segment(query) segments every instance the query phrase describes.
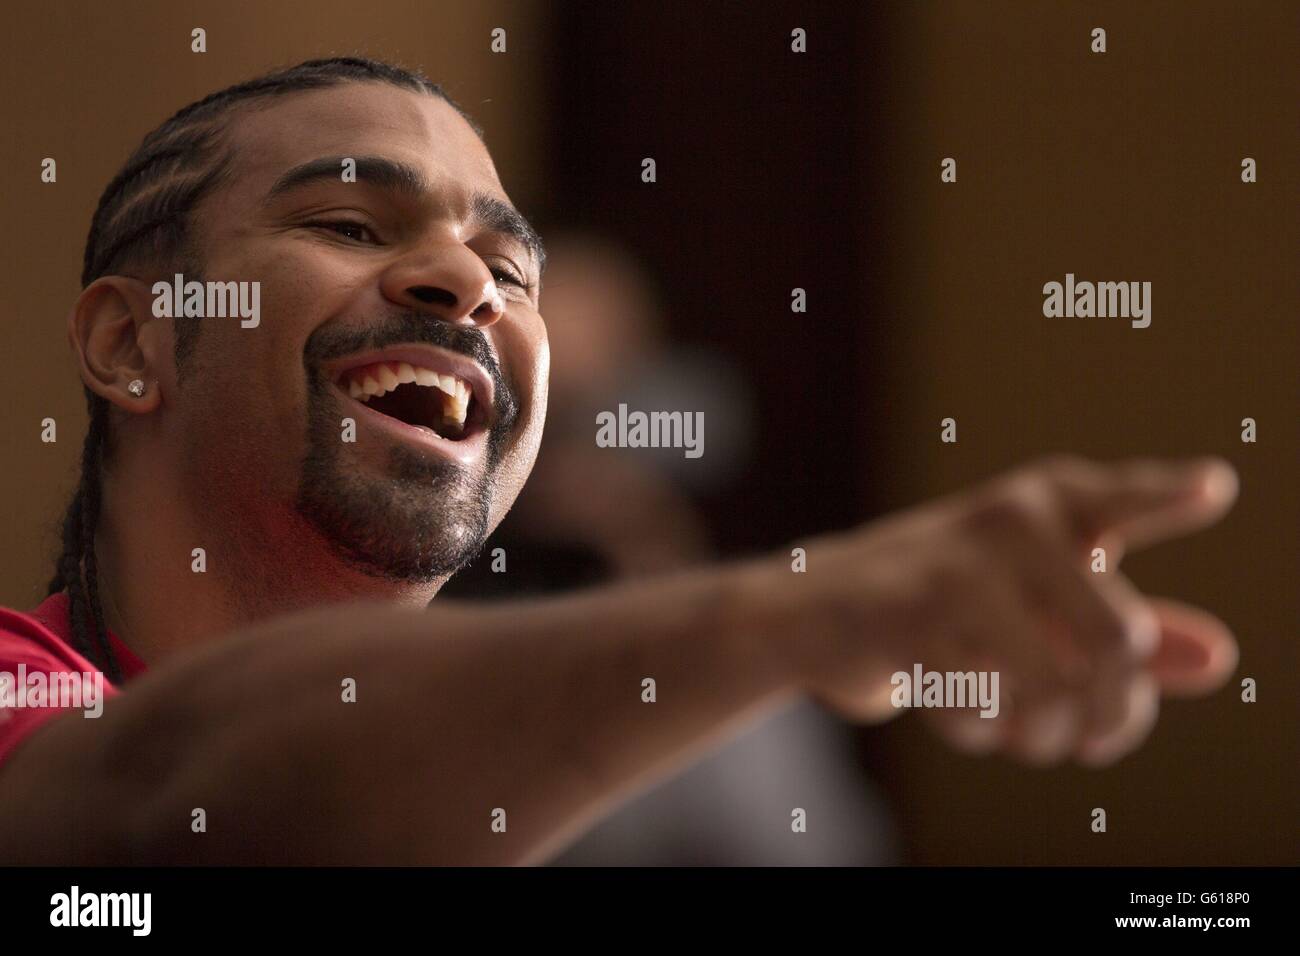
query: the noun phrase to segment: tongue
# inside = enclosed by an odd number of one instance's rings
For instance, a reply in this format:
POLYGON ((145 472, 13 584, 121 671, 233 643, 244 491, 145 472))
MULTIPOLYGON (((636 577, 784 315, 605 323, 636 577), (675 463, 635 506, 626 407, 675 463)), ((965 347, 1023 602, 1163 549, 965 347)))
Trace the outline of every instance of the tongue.
POLYGON ((444 413, 443 393, 437 389, 408 384, 401 385, 382 396, 371 398, 367 403, 372 409, 410 425, 426 429, 445 438, 456 439, 462 435, 463 427, 456 421, 447 419, 444 413))

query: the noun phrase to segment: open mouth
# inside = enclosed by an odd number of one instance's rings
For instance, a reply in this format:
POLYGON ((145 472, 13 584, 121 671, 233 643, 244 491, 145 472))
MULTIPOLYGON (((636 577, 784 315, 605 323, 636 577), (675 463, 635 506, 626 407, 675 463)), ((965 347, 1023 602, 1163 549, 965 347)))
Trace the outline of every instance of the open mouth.
POLYGON ((449 441, 461 441, 484 428, 487 421, 481 383, 476 386, 474 376, 462 377, 446 370, 437 370, 413 361, 386 358, 382 360, 368 360, 344 370, 335 379, 336 386, 350 397, 378 413, 449 441))

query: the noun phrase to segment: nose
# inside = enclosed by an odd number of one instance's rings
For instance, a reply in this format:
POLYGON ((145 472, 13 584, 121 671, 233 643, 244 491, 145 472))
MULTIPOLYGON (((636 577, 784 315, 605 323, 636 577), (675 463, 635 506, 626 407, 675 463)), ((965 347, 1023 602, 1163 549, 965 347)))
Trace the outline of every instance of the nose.
POLYGON ((404 307, 427 313, 449 324, 482 327, 492 325, 505 314, 505 302, 488 267, 472 250, 457 241, 433 245, 426 245, 390 265, 381 278, 381 287, 386 298, 404 307))

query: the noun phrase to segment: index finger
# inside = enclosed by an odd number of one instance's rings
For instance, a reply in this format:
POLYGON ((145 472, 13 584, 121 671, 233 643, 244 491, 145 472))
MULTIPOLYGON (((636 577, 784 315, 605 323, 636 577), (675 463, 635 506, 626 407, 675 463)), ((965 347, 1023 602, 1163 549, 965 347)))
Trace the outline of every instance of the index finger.
POLYGON ((1077 536, 1089 544, 1103 538, 1116 539, 1135 548, 1195 532, 1219 520, 1234 504, 1239 489, 1235 469, 1222 457, 1209 457, 1183 461, 1140 459, 1109 465, 1075 462, 1060 466, 1051 476, 1072 519, 1077 536))

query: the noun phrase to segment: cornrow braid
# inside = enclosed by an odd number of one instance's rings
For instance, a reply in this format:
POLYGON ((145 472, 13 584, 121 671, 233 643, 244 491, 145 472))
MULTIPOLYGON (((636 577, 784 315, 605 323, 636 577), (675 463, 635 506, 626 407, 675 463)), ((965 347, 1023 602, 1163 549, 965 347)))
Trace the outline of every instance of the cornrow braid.
POLYGON ((86 246, 81 279, 83 288, 138 251, 145 240, 151 240, 156 260, 164 260, 178 252, 186 237, 188 213, 229 171, 229 157, 216 158, 223 128, 221 122, 233 106, 262 98, 328 87, 351 81, 381 82, 439 97, 454 107, 482 139, 484 131, 436 84, 420 74, 381 62, 353 56, 312 60, 217 91, 185 107, 145 137, 140 146, 105 189, 94 216, 86 246))
MULTIPOLYGON (((482 140, 484 131, 437 85, 419 73, 359 56, 311 60, 217 91, 185 107, 147 135, 104 190, 93 216, 84 252, 81 279, 83 289, 104 275, 141 261, 156 265, 195 258, 189 218, 202 200, 229 177, 234 164, 230 155, 222 152, 223 135, 233 107, 264 98, 329 87, 348 82, 380 82, 441 98, 456 110, 482 140)), ((101 607, 94 543, 102 496, 102 474, 110 442, 108 401, 86 388, 90 423, 82 451, 80 481, 63 519, 61 549, 47 594, 68 590, 73 645, 117 684, 121 680, 120 666, 109 645, 101 607), (93 626, 93 643, 87 630, 93 626)), ((179 321, 174 328, 176 376, 181 383, 197 338, 198 325, 179 321)))
POLYGON ((101 501, 101 471, 107 437, 107 402, 86 388, 90 422, 82 451, 80 484, 64 516, 62 531, 62 547, 55 574, 48 587, 48 593, 53 594, 68 588, 69 614, 74 647, 85 657, 105 672, 113 684, 121 681, 120 666, 109 644, 99 597, 94 539, 101 501), (87 634, 87 620, 94 626, 94 645, 87 634))

